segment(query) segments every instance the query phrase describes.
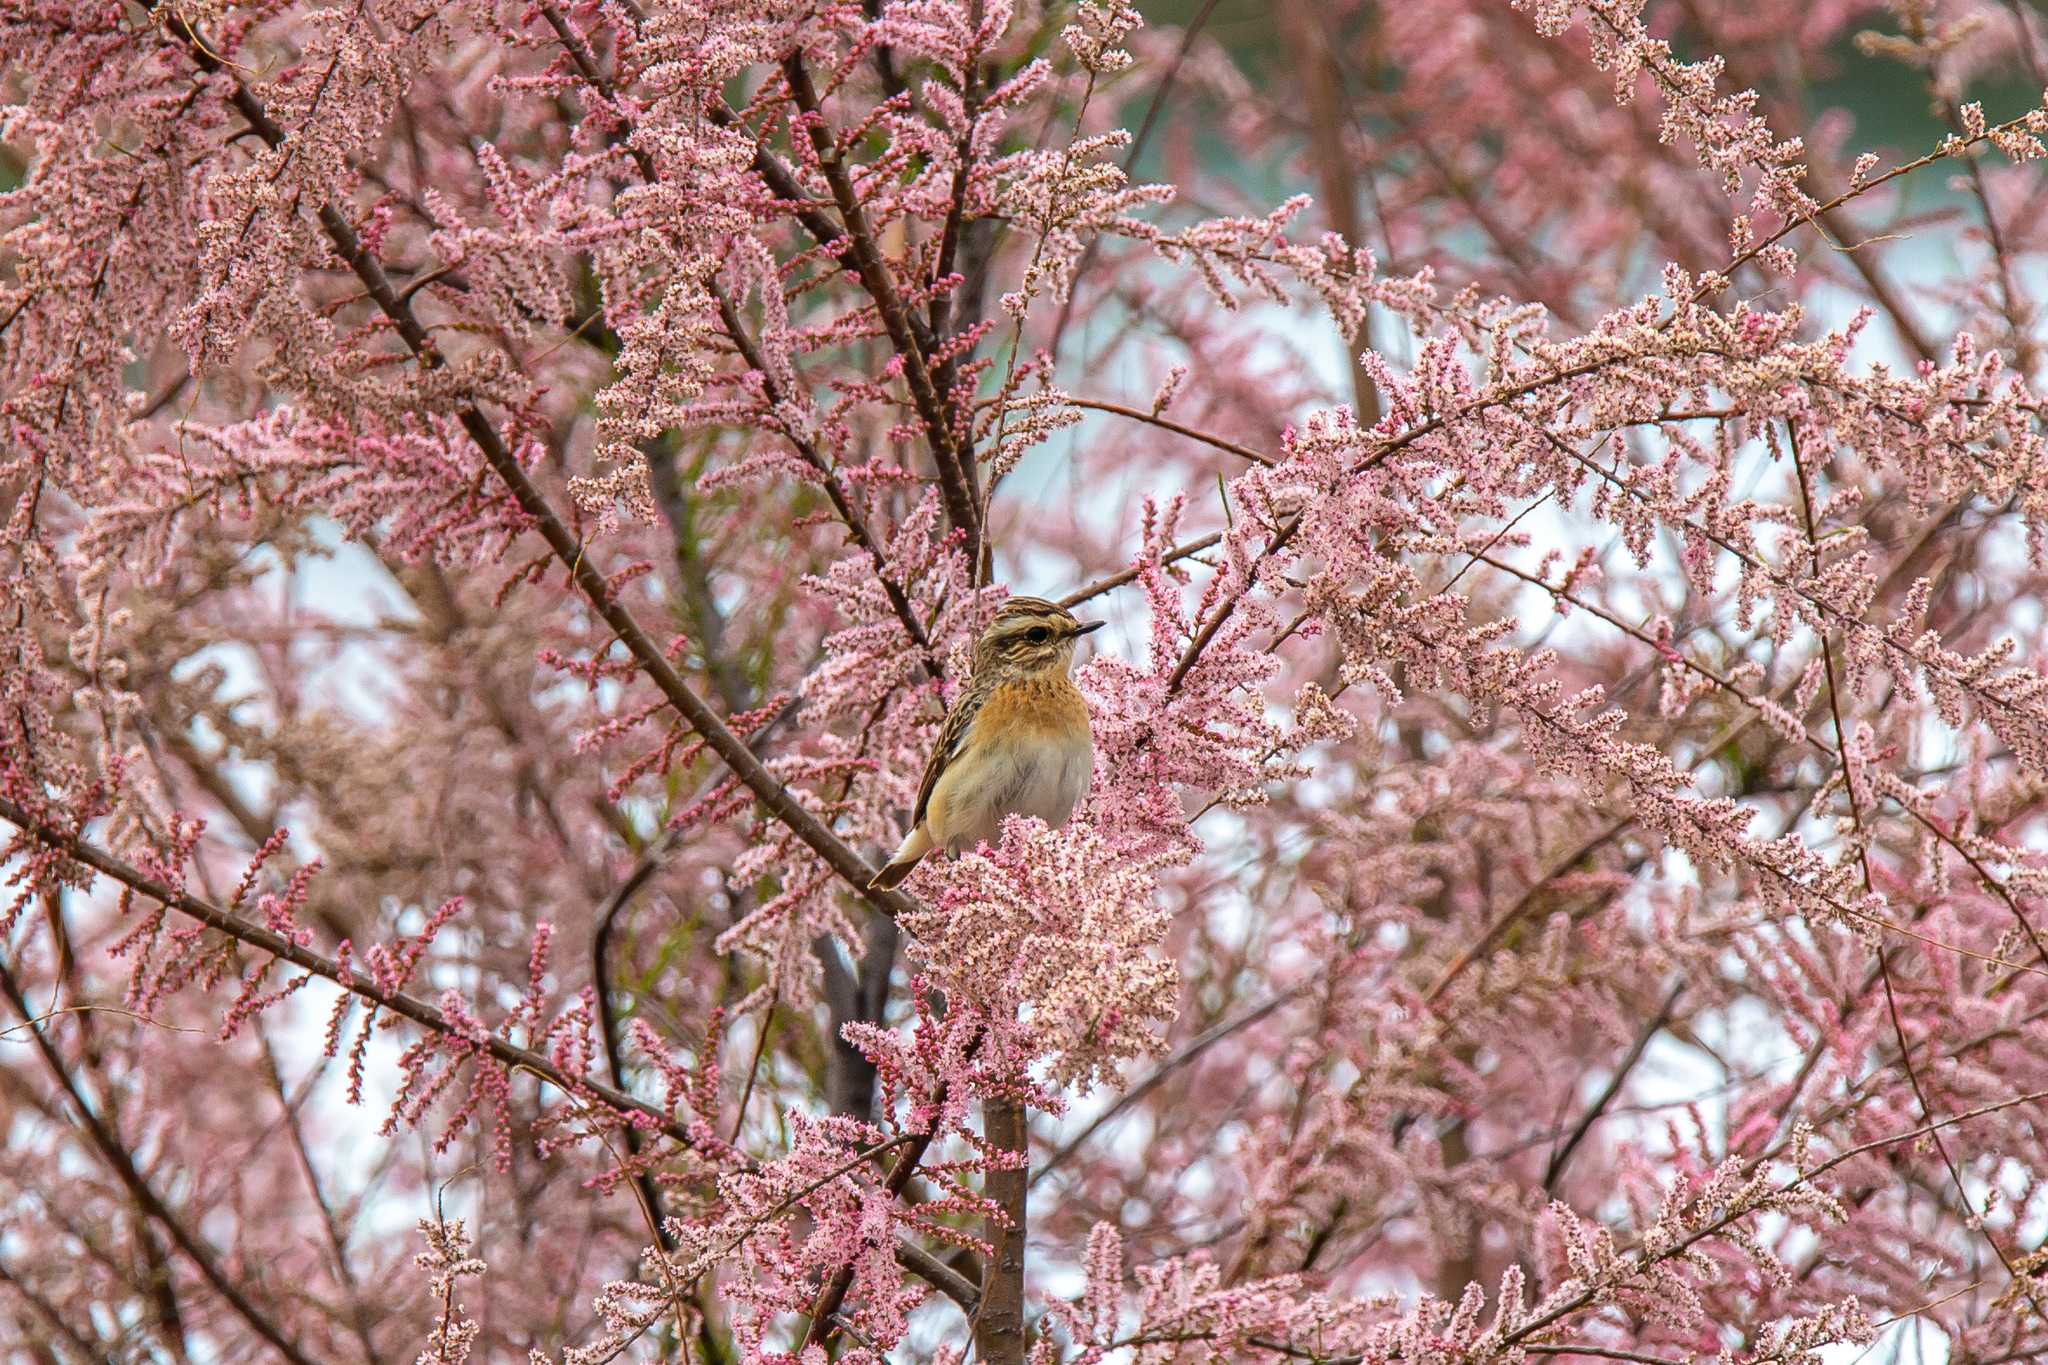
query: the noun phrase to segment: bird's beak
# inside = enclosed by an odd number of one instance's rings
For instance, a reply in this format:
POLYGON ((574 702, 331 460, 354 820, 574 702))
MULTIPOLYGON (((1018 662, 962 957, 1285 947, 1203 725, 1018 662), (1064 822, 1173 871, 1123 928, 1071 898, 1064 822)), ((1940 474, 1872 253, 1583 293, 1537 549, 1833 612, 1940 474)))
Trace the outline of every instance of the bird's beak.
POLYGON ((1075 637, 1089 634, 1099 629, 1105 625, 1107 621, 1097 620, 1078 624, 1071 633, 1075 637))

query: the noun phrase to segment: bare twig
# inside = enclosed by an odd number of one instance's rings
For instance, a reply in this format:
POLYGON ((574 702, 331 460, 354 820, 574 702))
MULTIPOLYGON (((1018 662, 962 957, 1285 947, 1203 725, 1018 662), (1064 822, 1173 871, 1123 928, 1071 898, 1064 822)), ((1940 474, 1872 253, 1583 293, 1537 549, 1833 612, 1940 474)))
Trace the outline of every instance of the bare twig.
MULTIPOLYGON (((1059 605, 1068 609, 1103 595, 1140 577, 1144 570, 1142 566, 1127 569, 1095 581, 1059 600, 1059 605)), ((1162 566, 1189 558, 1222 542, 1224 533, 1217 532, 1173 547, 1162 554, 1158 562, 1162 566)))
POLYGON ((1072 397, 1070 402, 1073 406, 1120 416, 1152 425, 1184 437, 1198 441, 1269 468, 1277 463, 1272 457, 1222 437, 1177 423, 1153 413, 1106 401, 1072 397))
POLYGON ((346 1236, 319 1177, 298 1111, 320 1071, 316 1066, 311 1079, 301 1089, 300 1101, 294 1102, 289 1095, 275 1053, 260 1018, 255 1021, 255 1030, 263 1055, 265 1077, 279 1103, 283 1121, 308 1190, 319 1211, 338 1279, 347 1297, 348 1318, 369 1365, 382 1365, 382 1357, 376 1348, 370 1328, 370 1315, 347 1251, 346 1236))
POLYGON ((966 534, 965 552, 971 565, 981 563, 981 529, 972 449, 963 449, 954 430, 955 414, 951 395, 940 392, 928 363, 928 351, 915 332, 915 314, 904 305, 877 243, 800 50, 783 58, 782 71, 792 98, 804 115, 814 155, 831 190, 864 288, 873 300, 889 339, 902 361, 902 372, 938 470, 941 489, 951 523, 966 534))
POLYGON ((1083 1131, 1057 1149, 1031 1177, 1030 1184, 1034 1187, 1057 1169, 1075 1152, 1087 1144, 1099 1130, 1139 1103, 1180 1069, 1191 1063, 1212 1046, 1261 1021, 1308 990, 1315 983, 1304 982, 1285 991, 1237 1018, 1218 1022, 1165 1059, 1139 1083, 1128 1090, 1112 1105, 1091 1121, 1083 1131))
POLYGON ((1543 1185, 1545 1192, 1554 1194, 1555 1188, 1579 1145, 1623 1087, 1628 1076, 1644 1054, 1650 1041, 1667 1023, 1686 984, 1682 977, 1668 992, 1658 1013, 1641 1029, 1600 1094, 1564 1142, 1555 1152, 1547 1165, 1543 1185))

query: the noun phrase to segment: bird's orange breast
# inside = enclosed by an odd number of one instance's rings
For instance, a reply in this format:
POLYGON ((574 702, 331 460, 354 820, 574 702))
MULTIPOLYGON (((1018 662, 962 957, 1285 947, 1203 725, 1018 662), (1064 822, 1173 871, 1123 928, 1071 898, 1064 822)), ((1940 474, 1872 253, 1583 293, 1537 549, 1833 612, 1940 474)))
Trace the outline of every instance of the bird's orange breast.
POLYGON ((999 685, 989 694, 973 724, 989 740, 1038 732, 1049 738, 1067 736, 1078 730, 1085 733, 1089 718, 1084 698, 1072 681, 1063 675, 1010 682, 999 685))

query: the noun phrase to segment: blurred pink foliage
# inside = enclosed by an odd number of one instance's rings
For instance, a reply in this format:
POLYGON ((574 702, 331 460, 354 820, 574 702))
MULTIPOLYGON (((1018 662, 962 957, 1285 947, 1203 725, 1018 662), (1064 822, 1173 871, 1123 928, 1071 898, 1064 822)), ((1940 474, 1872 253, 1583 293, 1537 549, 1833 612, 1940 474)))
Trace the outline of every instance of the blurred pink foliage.
POLYGON ((2039 15, 1990 0, 1276 0, 1252 44, 1219 42, 1207 2, 1162 29, 1112 0, 16 1, 0 9, 0 823, 0 1342, 12 1360, 390 1365, 634 1359, 1472 1365, 1533 1360, 1839 1362, 1872 1345, 1991 1365, 2048 1352, 2048 686, 2042 629, 2048 531, 2037 282, 2048 251, 2047 111, 1978 100, 2045 85, 2039 15), (1007 584, 1111 618, 1081 669, 1098 754, 1094 788, 1066 828, 1012 818, 999 845, 923 866, 899 893, 861 889, 903 830, 929 747, 1007 584), (1824 85, 1850 58, 1893 72, 1948 132, 1876 151, 1824 85))

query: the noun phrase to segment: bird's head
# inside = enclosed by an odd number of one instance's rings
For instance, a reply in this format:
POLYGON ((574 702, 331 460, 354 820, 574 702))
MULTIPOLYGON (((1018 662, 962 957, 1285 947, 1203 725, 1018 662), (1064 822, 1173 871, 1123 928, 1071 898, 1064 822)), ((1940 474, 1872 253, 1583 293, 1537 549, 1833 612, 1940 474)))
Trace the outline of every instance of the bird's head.
POLYGON ((1101 621, 1081 622, 1063 607, 1036 597, 1012 597, 1004 603, 975 646, 974 673, 1027 677, 1055 669, 1063 675, 1071 665, 1076 640, 1105 624, 1101 621))

